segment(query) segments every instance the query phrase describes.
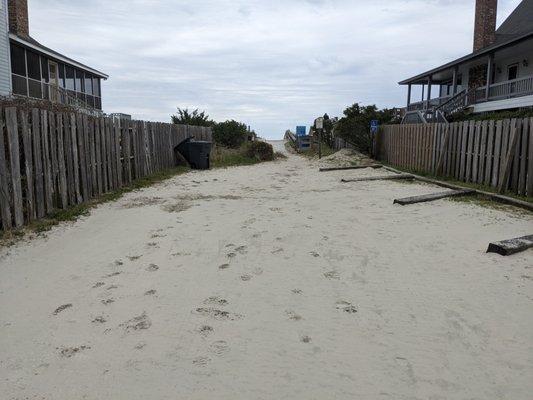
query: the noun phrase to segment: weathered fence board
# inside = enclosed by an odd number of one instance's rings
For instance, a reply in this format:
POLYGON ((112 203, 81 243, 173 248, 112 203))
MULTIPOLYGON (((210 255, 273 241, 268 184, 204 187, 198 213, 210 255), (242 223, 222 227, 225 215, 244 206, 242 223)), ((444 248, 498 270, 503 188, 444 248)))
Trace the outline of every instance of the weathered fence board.
POLYGON ((4 108, 0 106, 0 229, 5 230, 18 227, 45 216, 56 209, 63 209, 89 200, 94 197, 120 188, 136 179, 174 166, 174 147, 193 134, 199 140, 211 140, 211 129, 140 121, 118 121, 105 117, 95 117, 80 113, 66 113, 37 108, 28 111, 25 107, 10 107, 4 108))
POLYGON ((20 154, 18 128, 17 115, 17 109, 13 107, 10 107, 5 110, 6 116, 5 120, 6 120, 8 147, 7 146, 10 162, 12 197, 13 210, 15 226, 19 227, 24 224, 23 210, 21 177, 20 164, 20 154))
POLYGON ((378 148, 378 158, 388 163, 413 170, 435 173, 462 181, 476 183, 494 187, 501 191, 507 190, 524 196, 533 197, 533 118, 491 121, 469 121, 446 124, 406 125, 386 125, 381 128, 377 138, 378 148))
POLYGON ((64 145, 64 134, 63 115, 58 113, 57 118, 57 147, 58 169, 58 181, 59 193, 61 208, 66 209, 68 206, 68 190, 66 170, 65 148, 64 145))
POLYGON ((31 134, 29 125, 28 114, 26 110, 21 110, 20 119, 21 117, 21 126, 24 156, 24 162, 26 182, 26 201, 27 217, 28 221, 36 220, 36 213, 34 195, 33 186, 34 188, 33 167, 33 156, 31 134))
POLYGON ((4 137, 4 129, 5 125, 4 114, 4 110, 0 107, 0 216, 3 229, 10 229, 12 226, 12 217, 10 204, 9 177, 6 155, 6 149, 4 137))

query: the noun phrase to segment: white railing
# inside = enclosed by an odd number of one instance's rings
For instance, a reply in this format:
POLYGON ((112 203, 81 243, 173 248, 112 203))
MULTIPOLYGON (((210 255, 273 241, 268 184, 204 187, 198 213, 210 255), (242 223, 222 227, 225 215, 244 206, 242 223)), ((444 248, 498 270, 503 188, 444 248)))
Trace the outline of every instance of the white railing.
POLYGON ((408 106, 408 111, 414 111, 425 110, 425 109, 438 107, 448 101, 451 97, 452 96, 442 96, 444 97, 434 98, 429 101, 429 107, 427 107, 427 101, 423 101, 412 103, 408 106))
MULTIPOLYGON (((516 79, 494 84, 490 86, 489 91, 488 101, 500 100, 531 95, 533 95, 533 75, 516 79)), ((474 98, 475 103, 479 103, 487 101, 486 92, 486 86, 484 86, 476 89, 475 100, 474 98)))

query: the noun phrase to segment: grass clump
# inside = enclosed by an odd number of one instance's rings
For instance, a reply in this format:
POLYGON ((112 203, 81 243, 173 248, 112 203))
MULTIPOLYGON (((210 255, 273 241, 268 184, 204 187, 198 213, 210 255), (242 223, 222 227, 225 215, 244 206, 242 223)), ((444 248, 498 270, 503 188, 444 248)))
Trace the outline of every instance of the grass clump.
POLYGON ((211 165, 215 168, 225 168, 233 166, 252 165, 267 161, 273 161, 276 157, 272 145, 265 142, 258 141, 256 142, 248 142, 237 148, 231 148, 220 146, 216 146, 211 153, 211 165))

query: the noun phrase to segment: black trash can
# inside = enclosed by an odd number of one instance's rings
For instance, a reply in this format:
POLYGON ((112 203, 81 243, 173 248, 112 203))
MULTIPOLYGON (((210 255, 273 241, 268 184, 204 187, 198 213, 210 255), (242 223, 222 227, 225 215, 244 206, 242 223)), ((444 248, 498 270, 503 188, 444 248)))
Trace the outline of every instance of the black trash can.
POLYGON ((193 169, 210 169, 210 155, 212 144, 211 142, 201 141, 193 141, 191 137, 180 144, 177 149, 183 156, 188 162, 193 169))

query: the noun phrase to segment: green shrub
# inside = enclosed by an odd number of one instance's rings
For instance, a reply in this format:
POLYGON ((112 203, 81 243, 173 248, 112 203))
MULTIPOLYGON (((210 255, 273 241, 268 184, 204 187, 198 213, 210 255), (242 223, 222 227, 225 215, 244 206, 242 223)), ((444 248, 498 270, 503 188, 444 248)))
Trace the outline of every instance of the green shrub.
POLYGON ((272 146, 268 143, 261 141, 253 141, 255 142, 250 142, 245 145, 245 150, 248 157, 257 159, 259 161, 270 161, 274 160, 274 151, 272 146))
POLYGON ((248 129, 246 125, 233 120, 220 123, 218 123, 214 126, 213 133, 213 138, 215 142, 219 145, 230 148, 237 148, 241 146, 245 141, 247 137, 248 133, 248 129))

